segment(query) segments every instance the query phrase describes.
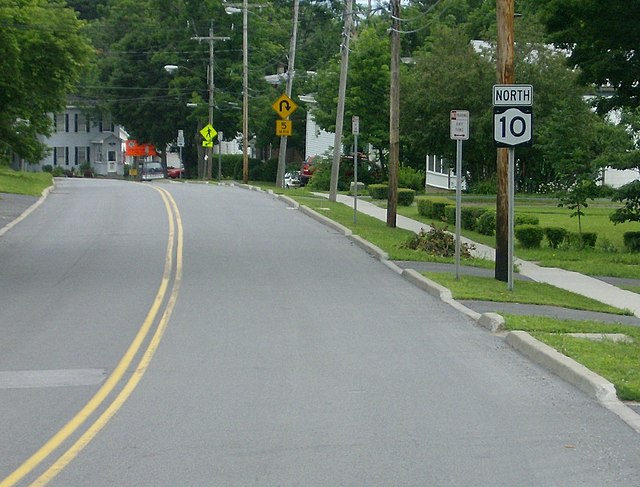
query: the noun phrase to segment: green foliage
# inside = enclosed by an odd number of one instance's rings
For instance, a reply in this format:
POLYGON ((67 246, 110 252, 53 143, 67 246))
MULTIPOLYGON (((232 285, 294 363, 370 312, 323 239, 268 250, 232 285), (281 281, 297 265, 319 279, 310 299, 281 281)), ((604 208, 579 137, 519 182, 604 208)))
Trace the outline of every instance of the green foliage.
POLYGON ((61 111, 67 102, 67 95, 78 80, 82 69, 91 56, 91 45, 82 32, 82 24, 76 19, 74 11, 64 6, 40 0, 25 0, 18 2, 3 2, 0 11, 0 107, 0 161, 8 162, 10 151, 31 162, 39 162, 45 156, 45 147, 36 137, 41 134, 48 135, 52 129, 49 113, 61 111))
POLYGON ((454 205, 447 205, 445 208, 445 215, 444 219, 448 224, 455 225, 456 221, 456 206, 454 205))
POLYGON ((544 235, 543 229, 536 225, 521 225, 514 228, 514 234, 520 244, 523 248, 540 248, 544 235))
POLYGON ((401 166, 398 170, 398 186, 402 188, 409 188, 417 192, 424 190, 425 176, 424 171, 415 169, 411 167, 405 166, 401 166))
POLYGON ((469 192, 473 194, 497 194, 497 178, 495 173, 487 178, 478 180, 472 180, 469 188, 469 192))
POLYGON ((51 174, 46 172, 32 173, 15 171, 0 165, 0 193, 6 193, 21 194, 37 196, 41 195, 42 191, 52 184, 52 178, 51 174))
POLYGON ((640 252, 640 232, 625 232, 623 237, 624 241, 625 247, 629 252, 633 252, 635 253, 640 252))
POLYGON ((544 234, 551 248, 556 249, 560 247, 565 240, 567 236, 568 231, 563 227, 544 227, 544 234))
POLYGON ((626 222, 640 222, 640 180, 636 180, 625 185, 618 189, 615 195, 612 199, 615 202, 623 202, 624 206, 615 210, 613 214, 610 217, 611 221, 615 224, 626 222))
POLYGON ((416 192, 412 189, 406 188, 398 188, 397 193, 397 199, 398 205, 403 206, 411 206, 414 200, 416 192))
POLYGON ((587 200, 594 199, 597 191, 597 187, 594 179, 587 174, 578 175, 577 181, 572 185, 563 191, 559 193, 559 207, 565 206, 574 211, 571 213, 570 217, 578 216, 578 223, 579 233, 582 233, 581 217, 585 215, 583 209, 589 206, 587 200))
POLYGON ((487 211, 478 218, 476 225, 476 231, 481 234, 490 236, 494 235, 496 228, 496 215, 494 211, 487 211))
POLYGON ((369 194, 373 199, 377 199, 382 200, 388 198, 388 184, 371 184, 367 187, 369 194))
MULTIPOLYGON (((410 249, 419 250, 441 257, 451 257, 455 255, 455 241, 454 237, 451 233, 447 232, 447 227, 439 228, 432 226, 428 233, 423 229, 417 234, 411 237, 403 246, 410 249)), ((462 244, 460 250, 461 257, 470 257, 474 247, 466 244, 462 244)))
POLYGON ((592 232, 568 232, 565 240, 568 247, 575 249, 594 248, 597 240, 597 234, 592 232))
POLYGON ((431 197, 423 197, 417 199, 418 213, 422 216, 439 220, 444 221, 446 216, 445 211, 446 206, 450 205, 451 201, 445 198, 431 197))
POLYGON ((538 217, 534 215, 516 214, 515 217, 515 225, 539 225, 539 219, 538 217))
POLYGON ((475 230, 478 218, 487 211, 485 208, 473 207, 467 207, 463 206, 461 209, 461 228, 468 230, 475 230))

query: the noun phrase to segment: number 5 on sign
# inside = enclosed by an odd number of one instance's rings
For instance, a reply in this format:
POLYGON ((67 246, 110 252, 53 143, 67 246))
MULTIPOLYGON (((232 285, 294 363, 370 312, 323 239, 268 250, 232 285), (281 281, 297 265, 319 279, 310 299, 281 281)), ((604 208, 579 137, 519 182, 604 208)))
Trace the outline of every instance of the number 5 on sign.
POLYGON ((276 122, 276 130, 275 132, 276 136, 291 136, 292 134, 292 122, 289 120, 279 120, 277 121, 276 122))

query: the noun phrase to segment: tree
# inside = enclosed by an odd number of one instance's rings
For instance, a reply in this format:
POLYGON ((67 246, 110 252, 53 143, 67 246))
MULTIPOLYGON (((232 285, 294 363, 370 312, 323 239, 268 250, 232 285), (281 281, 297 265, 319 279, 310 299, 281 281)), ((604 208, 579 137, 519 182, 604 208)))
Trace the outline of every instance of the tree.
POLYGON ((543 19, 549 33, 549 39, 560 47, 570 49, 570 64, 580 68, 580 77, 583 82, 603 86, 608 85, 615 89, 612 97, 604 97, 598 100, 598 109, 602 114, 615 107, 640 107, 640 68, 638 48, 640 44, 640 32, 637 28, 640 18, 640 3, 623 0, 612 0, 605 2, 598 0, 543 0, 541 10, 543 19))
POLYGON ((39 134, 48 135, 52 131, 50 113, 60 111, 66 106, 67 94, 71 92, 92 52, 90 43, 83 33, 83 25, 76 17, 74 11, 65 7, 65 3, 41 0, 20 0, 3 6, 0 10, 0 106, 0 161, 7 161, 11 152, 28 161, 37 162, 44 157, 45 147, 36 139, 39 134))

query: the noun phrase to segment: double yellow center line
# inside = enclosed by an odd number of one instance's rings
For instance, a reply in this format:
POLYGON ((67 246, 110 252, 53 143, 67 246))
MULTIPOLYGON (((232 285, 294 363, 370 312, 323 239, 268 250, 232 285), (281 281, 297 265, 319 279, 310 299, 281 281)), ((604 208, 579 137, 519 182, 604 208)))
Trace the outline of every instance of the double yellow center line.
POLYGON ((31 473, 83 426, 85 428, 76 441, 67 449, 30 485, 35 486, 44 486, 64 469, 105 426, 130 396, 144 375, 161 341, 176 303, 182 278, 183 260, 183 230, 181 218, 175 201, 167 190, 153 186, 160 194, 166 208, 169 225, 169 232, 163 277, 153 303, 145 319, 129 347, 111 374, 97 392, 77 414, 36 452, 12 473, 0 482, 0 487, 11 487, 31 473), (125 375, 135 358, 142 354, 132 375, 124 383, 125 375), (89 418, 101 407, 105 408, 97 418, 85 426, 89 418), (111 402, 106 401, 118 386, 122 388, 111 402), (149 341, 147 339, 155 326, 155 331, 149 341), (148 346, 142 351, 142 347, 147 340, 148 346))

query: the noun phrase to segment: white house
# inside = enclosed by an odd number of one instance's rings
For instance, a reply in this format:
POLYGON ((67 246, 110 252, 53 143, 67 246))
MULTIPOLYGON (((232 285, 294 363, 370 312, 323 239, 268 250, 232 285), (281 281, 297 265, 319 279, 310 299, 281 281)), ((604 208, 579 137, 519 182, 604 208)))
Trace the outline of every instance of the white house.
POLYGON ((54 125, 54 130, 49 137, 40 137, 41 141, 51 149, 50 153, 41 161, 37 164, 31 165, 31 170, 42 170, 43 166, 61 167, 66 170, 79 170, 81 165, 89 163, 95 174, 102 175, 124 175, 124 144, 128 136, 122 127, 112 123, 110 118, 106 117, 102 120, 94 121, 89 120, 83 110, 74 106, 68 106, 64 112, 51 115, 54 125))

